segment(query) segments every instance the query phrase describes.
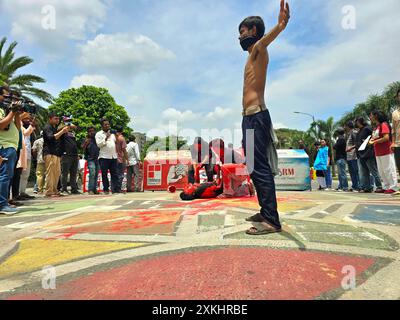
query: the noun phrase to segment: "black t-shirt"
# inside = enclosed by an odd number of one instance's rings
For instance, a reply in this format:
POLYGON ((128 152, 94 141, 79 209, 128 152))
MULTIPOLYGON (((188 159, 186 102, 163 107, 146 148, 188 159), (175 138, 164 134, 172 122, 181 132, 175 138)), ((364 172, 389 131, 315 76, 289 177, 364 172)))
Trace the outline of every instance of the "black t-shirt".
POLYGON ((60 140, 61 154, 63 155, 74 156, 78 156, 78 148, 75 136, 72 132, 68 132, 62 136, 60 140))
POLYGON ((367 138, 372 135, 372 128, 368 126, 364 127, 365 128, 360 129, 356 136, 355 142, 357 153, 358 158, 363 159, 367 159, 375 157, 374 149, 372 145, 367 145, 367 148, 363 151, 358 151, 358 150, 367 138))
POLYGON ((44 141, 43 150, 43 156, 50 155, 61 156, 60 141, 55 139, 54 135, 56 134, 58 130, 54 127, 49 124, 47 124, 43 129, 43 137, 44 141))
POLYGON ((333 148, 335 151, 335 161, 341 160, 342 159, 346 160, 347 159, 346 144, 346 139, 342 136, 340 137, 339 137, 336 143, 333 148))
POLYGON ((85 156, 86 160, 94 161, 98 160, 99 156, 99 153, 100 149, 97 145, 95 138, 92 138, 90 143, 87 147, 85 151, 85 156))

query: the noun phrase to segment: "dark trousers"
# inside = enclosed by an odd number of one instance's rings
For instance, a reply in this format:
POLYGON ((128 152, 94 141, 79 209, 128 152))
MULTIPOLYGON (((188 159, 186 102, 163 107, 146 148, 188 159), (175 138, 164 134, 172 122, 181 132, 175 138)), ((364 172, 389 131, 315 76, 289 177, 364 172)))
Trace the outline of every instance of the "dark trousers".
POLYGON ((89 177, 89 181, 88 188, 89 192, 93 192, 95 193, 97 192, 98 178, 99 171, 100 169, 99 162, 98 160, 92 161, 94 160, 88 160, 89 177))
POLYGON ((118 192, 117 191, 118 177, 117 167, 118 163, 117 159, 99 159, 100 168, 102 173, 102 179, 104 192, 109 192, 110 190, 110 184, 108 178, 108 171, 110 171, 111 179, 111 191, 114 193, 118 192))
MULTIPOLYGON (((206 164, 204 167, 205 170, 207 175, 208 181, 209 182, 213 182, 214 178, 214 166, 210 164, 206 164)), ((190 167, 189 165, 188 176, 188 182, 192 184, 196 183, 195 182, 195 169, 193 165, 191 165, 190 167)))
POLYGON ((352 183, 352 189, 358 191, 360 188, 360 182, 359 173, 358 160, 350 160, 352 161, 347 161, 350 175, 352 183))
POLYGON ((139 164, 135 164, 137 165, 128 166, 127 169, 127 190, 128 192, 132 192, 134 190, 135 192, 139 192, 140 191, 139 182, 138 184, 139 180, 140 171, 139 164), (134 185, 134 189, 132 189, 132 179, 135 181, 133 181, 134 185))
POLYGON ((382 183, 377 166, 376 159, 374 156, 373 158, 369 158, 365 159, 361 158, 359 161, 360 165, 359 170, 360 168, 361 188, 362 190, 369 191, 373 191, 374 189, 374 184, 375 182, 375 186, 379 189, 382 189, 382 183))
POLYGON ((394 148, 394 154, 395 158, 396 166, 400 174, 400 148, 394 148))
POLYGON ((61 159, 61 166, 62 178, 61 176, 62 192, 67 191, 68 181, 68 175, 69 175, 72 194, 78 192, 77 179, 78 167, 79 161, 78 156, 75 156, 63 155, 61 159))
POLYGON ((119 163, 117 165, 118 177, 118 181, 116 191, 117 192, 119 193, 122 192, 122 186, 125 174, 126 164, 117 162, 119 163))
POLYGON ((277 208, 277 201, 274 177, 271 169, 267 155, 267 149, 269 145, 273 143, 270 132, 272 124, 269 112, 268 110, 249 116, 245 116, 242 123, 243 139, 243 145, 245 152, 247 166, 256 189, 259 203, 261 207, 261 216, 270 224, 275 227, 280 229, 281 225, 277 208), (254 141, 252 141, 252 136, 254 136, 254 141), (254 135, 252 134, 252 130, 254 130, 254 135))

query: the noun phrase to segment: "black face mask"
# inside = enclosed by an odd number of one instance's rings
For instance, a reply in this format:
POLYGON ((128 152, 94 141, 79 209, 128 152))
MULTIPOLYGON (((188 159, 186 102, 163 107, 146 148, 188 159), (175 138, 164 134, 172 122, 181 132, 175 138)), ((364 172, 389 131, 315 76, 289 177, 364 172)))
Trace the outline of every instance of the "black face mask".
POLYGON ((246 37, 241 40, 240 39, 240 44, 244 51, 248 51, 249 48, 256 43, 257 43, 258 39, 256 36, 250 36, 246 37))

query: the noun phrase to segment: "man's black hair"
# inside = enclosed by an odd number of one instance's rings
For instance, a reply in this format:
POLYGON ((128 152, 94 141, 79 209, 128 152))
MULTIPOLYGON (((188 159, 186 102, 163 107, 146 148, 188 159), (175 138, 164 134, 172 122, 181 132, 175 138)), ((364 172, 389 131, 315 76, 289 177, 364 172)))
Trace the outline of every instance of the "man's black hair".
POLYGON ((336 131, 337 135, 341 136, 345 134, 345 130, 342 128, 338 128, 336 131))
POLYGON ((360 124, 360 125, 364 127, 367 126, 367 122, 366 122, 365 118, 361 117, 356 120, 356 122, 360 124))
POLYGON ((117 133, 123 133, 124 129, 124 127, 120 125, 117 125, 115 128, 117 133))
POLYGON ((355 128, 354 123, 353 121, 348 121, 346 124, 346 126, 350 128, 350 129, 354 129, 355 128))
POLYGON ((49 119, 56 117, 58 117, 57 113, 55 112, 50 112, 48 116, 49 119))
POLYGON ((91 126, 87 128, 87 132, 88 132, 92 129, 96 130, 97 129, 93 126, 91 126))
POLYGON ((241 22, 239 26, 239 33, 240 31, 240 30, 243 26, 248 28, 250 30, 256 27, 257 31, 257 38, 260 39, 264 36, 265 32, 265 25, 263 19, 259 16, 251 16, 249 17, 248 17, 241 22))
POLYGON ((130 135, 132 136, 129 136, 129 142, 136 142, 136 137, 134 135, 130 135))
POLYGON ((101 119, 100 122, 101 126, 105 125, 104 124, 104 122, 109 122, 109 120, 105 118, 101 119))

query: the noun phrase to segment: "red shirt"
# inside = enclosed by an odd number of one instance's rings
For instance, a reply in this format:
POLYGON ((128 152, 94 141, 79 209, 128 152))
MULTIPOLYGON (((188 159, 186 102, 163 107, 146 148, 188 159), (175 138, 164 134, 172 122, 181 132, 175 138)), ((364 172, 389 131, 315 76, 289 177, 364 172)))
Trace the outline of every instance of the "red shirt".
MULTIPOLYGON (((392 153, 391 146, 391 142, 390 140, 383 143, 376 143, 374 144, 375 156, 384 156, 389 155, 392 153)), ((372 139, 378 139, 382 138, 386 134, 390 134, 390 130, 389 125, 385 122, 384 122, 374 130, 372 137, 372 139)))

